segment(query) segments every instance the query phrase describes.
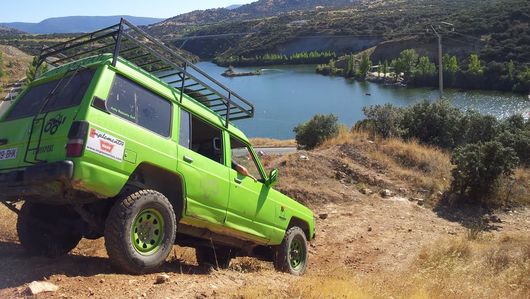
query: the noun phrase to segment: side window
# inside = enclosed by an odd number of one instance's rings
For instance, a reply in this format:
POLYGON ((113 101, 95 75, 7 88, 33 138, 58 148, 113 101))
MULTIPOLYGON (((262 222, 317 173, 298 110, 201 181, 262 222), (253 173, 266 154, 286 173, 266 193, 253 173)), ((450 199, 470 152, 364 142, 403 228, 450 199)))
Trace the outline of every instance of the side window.
POLYGON ((222 136, 222 130, 194 116, 186 110, 181 109, 181 116, 180 131, 179 144, 184 147, 188 148, 197 153, 223 165, 224 163, 224 154, 222 136))
POLYGON ((232 136, 230 139, 232 162, 231 160, 232 169, 238 171, 234 168, 238 165, 242 166, 247 169, 250 174, 259 180, 263 180, 263 177, 260 171, 256 160, 249 147, 242 142, 232 136))
POLYGON ((165 99, 151 92, 128 79, 117 74, 114 80, 111 91, 106 103, 108 109, 111 113, 141 126, 160 135, 166 137, 170 137, 171 119, 171 103, 165 99))

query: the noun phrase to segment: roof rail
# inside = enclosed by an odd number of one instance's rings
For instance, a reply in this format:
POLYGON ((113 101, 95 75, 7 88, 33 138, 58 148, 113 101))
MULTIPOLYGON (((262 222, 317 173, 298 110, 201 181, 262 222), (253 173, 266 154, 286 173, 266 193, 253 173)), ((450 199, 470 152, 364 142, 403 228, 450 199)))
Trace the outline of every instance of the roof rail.
POLYGON ((163 81, 180 93, 180 102, 185 94, 208 107, 214 112, 225 118, 227 126, 230 121, 254 117, 254 108, 253 104, 225 86, 178 53, 128 21, 122 18, 120 23, 94 32, 81 35, 71 40, 48 47, 43 48, 38 59, 37 68, 45 62, 56 67, 90 56, 107 53, 113 53, 113 62, 114 67, 120 57, 134 64, 163 81))

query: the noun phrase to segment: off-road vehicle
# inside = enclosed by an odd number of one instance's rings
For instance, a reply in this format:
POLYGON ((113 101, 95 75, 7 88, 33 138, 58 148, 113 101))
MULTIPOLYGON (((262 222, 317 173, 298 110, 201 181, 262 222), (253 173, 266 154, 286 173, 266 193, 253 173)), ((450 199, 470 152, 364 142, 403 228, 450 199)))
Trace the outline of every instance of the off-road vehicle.
POLYGON ((248 138, 231 122, 253 116, 254 108, 252 104, 205 73, 180 54, 123 19, 119 24, 44 49, 38 59, 40 65, 47 63, 51 68, 23 90, 0 120, 0 201, 18 214, 17 228, 20 242, 29 253, 54 257, 68 253, 84 238, 93 239, 103 237, 111 262, 121 270, 132 273, 142 273, 156 269, 164 262, 174 244, 196 248, 197 263, 224 268, 234 256, 247 255, 272 260, 278 270, 300 275, 306 270, 308 253, 307 242, 314 238, 314 215, 309 209, 273 189, 278 177, 278 170, 273 170, 267 175, 248 138), (242 166, 247 167, 250 176, 237 172, 242 166))

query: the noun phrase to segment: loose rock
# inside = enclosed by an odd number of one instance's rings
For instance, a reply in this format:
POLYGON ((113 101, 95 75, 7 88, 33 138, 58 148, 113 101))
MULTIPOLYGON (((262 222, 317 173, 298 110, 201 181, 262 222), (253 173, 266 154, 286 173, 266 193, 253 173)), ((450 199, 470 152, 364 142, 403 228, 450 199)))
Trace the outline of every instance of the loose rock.
POLYGON ((29 294, 34 295, 35 295, 46 292, 56 292, 59 288, 59 287, 50 282, 46 282, 42 281, 38 282, 39 281, 33 281, 28 285, 28 289, 27 290, 29 294))
POLYGON ((394 194, 391 190, 387 189, 385 189, 381 191, 380 194, 383 198, 388 198, 393 196, 394 194))
POLYGON ((170 278, 169 275, 165 274, 161 274, 157 275, 155 284, 162 284, 168 282, 170 278))
POLYGON ((328 214, 326 213, 321 213, 320 215, 319 213, 319 218, 323 220, 328 218, 328 214))
POLYGON ((373 194, 373 191, 367 188, 362 188, 360 191, 362 194, 369 195, 373 194))

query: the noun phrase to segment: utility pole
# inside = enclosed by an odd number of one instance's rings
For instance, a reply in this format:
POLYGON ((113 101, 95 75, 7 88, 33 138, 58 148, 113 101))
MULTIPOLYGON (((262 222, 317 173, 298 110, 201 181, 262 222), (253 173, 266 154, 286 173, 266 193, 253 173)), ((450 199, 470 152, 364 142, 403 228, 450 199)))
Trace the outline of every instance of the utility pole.
MULTIPOLYGON (((433 25, 430 25, 431 28, 438 39, 438 58, 439 66, 438 64, 439 74, 439 89, 440 99, 443 99, 443 92, 444 88, 443 83, 443 66, 442 39, 442 35, 437 31, 433 25)), ((441 24, 449 26, 451 26, 451 27, 454 32, 454 28, 453 24, 445 22, 441 22, 441 24)))

